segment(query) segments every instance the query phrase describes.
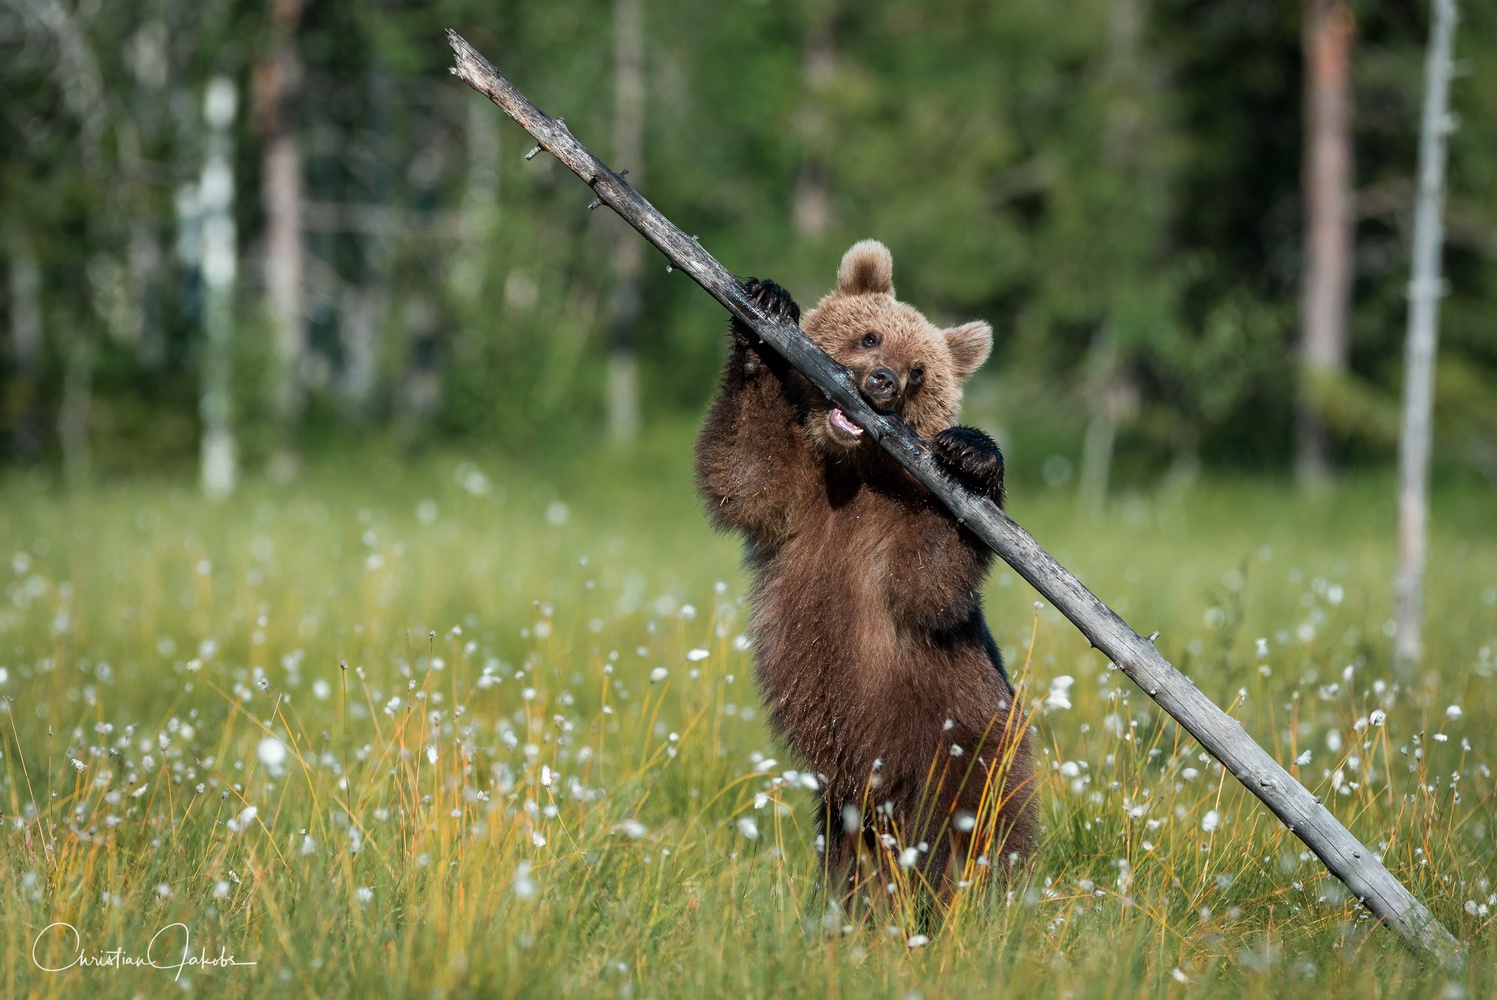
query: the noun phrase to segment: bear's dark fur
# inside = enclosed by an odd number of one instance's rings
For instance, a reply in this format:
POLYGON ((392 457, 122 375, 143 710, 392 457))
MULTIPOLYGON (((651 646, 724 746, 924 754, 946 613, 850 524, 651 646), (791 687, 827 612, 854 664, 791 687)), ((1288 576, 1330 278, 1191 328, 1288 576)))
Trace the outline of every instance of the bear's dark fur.
MULTIPOLYGON (((1032 852, 1038 826, 1031 739, 981 611, 980 591, 992 554, 927 491, 780 356, 735 319, 731 353, 697 445, 697 481, 716 526, 743 533, 753 578, 751 626, 758 677, 773 728, 820 778, 827 870, 855 881, 858 855, 867 850, 886 868, 908 844, 929 884, 945 895, 975 850, 1009 867, 1032 852), (997 825, 972 827, 980 811, 997 825)), ((901 417, 929 440, 937 457, 964 482, 1002 504, 1003 457, 991 439, 976 429, 953 426, 964 380, 987 358, 992 330, 981 321, 941 331, 893 295, 891 255, 881 243, 865 240, 847 251, 836 286, 804 320, 804 333, 852 372, 869 403, 901 417)), ((798 321, 800 309, 774 282, 750 281, 749 289, 761 306, 798 321)))

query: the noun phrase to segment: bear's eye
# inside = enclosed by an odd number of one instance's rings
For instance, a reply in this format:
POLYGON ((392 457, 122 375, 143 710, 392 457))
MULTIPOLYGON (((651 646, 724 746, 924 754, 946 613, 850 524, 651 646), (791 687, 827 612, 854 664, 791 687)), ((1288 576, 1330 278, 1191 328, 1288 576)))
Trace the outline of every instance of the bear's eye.
POLYGON ((923 381, 925 374, 925 369, 923 364, 916 364, 911 369, 907 379, 907 388, 913 389, 919 386, 923 381))
POLYGON ((866 349, 871 349, 879 345, 879 337, 877 333, 871 331, 864 334, 861 340, 861 346, 866 349))

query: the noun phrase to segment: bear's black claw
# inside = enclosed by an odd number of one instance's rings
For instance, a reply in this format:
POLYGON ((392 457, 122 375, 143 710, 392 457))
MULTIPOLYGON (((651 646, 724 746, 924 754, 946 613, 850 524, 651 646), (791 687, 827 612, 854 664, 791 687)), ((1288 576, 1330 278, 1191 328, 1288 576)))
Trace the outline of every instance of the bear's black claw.
POLYGON ((761 309, 776 319, 793 324, 799 324, 801 311, 798 305, 787 291, 772 280, 750 279, 746 286, 749 295, 761 309))
MULTIPOLYGON (((746 293, 756 306, 770 316, 783 322, 799 324, 800 309, 788 292, 772 280, 751 277, 744 280, 743 284, 746 293)), ((749 327, 735 316, 731 322, 736 339, 750 343, 757 343, 758 338, 749 327)))
POLYGON ((985 433, 975 428, 956 426, 941 431, 932 438, 930 444, 936 458, 965 484, 1002 505, 1004 495, 1004 460, 996 443, 985 433))

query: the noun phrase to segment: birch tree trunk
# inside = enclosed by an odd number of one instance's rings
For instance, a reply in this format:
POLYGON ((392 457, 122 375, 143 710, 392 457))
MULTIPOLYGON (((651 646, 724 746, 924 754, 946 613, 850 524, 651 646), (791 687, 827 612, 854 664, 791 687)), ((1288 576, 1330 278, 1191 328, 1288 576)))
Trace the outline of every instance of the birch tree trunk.
MULTIPOLYGON (((643 262, 644 246, 626 226, 610 220, 616 231, 614 251, 614 284, 609 300, 608 418, 610 439, 623 443, 636 439, 640 423, 637 329, 641 308, 639 280, 643 262)), ((643 69, 644 51, 643 0, 614 0, 615 28, 615 98, 614 145, 617 162, 624 166, 637 186, 643 173, 643 127, 645 88, 643 69)))
POLYGON ((201 484, 206 495, 217 500, 231 494, 237 482, 237 457, 231 417, 231 398, 233 350, 233 301, 237 267, 237 236, 233 213, 235 183, 232 166, 232 129, 237 107, 237 90, 227 77, 216 77, 208 85, 203 112, 209 128, 209 144, 198 192, 202 213, 202 272, 205 290, 204 309, 205 350, 203 355, 200 406, 202 425, 201 454, 201 484))
POLYGON ((254 68, 253 84, 257 130, 262 140, 262 204, 266 220, 263 267, 276 362, 271 398, 282 435, 288 436, 300 417, 303 406, 305 256, 302 211, 303 200, 302 161, 291 109, 301 89, 302 64, 296 36, 304 10, 304 0, 271 0, 271 24, 274 40, 268 56, 254 68))
POLYGON ((1317 385, 1345 371, 1348 353, 1347 321, 1352 277, 1350 94, 1350 62, 1355 26, 1350 10, 1341 0, 1307 0, 1303 33, 1305 67, 1303 193, 1305 217, 1304 276, 1302 294, 1296 473, 1302 484, 1314 487, 1329 481, 1331 466, 1325 428, 1319 412, 1317 385))
POLYGON ((1396 582, 1395 659, 1406 671, 1419 663, 1422 653, 1423 576, 1427 558, 1427 500, 1432 432, 1431 419, 1441 280, 1444 183, 1448 136, 1454 125, 1448 109, 1454 27, 1458 17, 1454 0, 1432 0, 1432 24, 1425 66, 1425 90, 1420 139, 1418 188, 1405 359, 1404 406, 1400 446, 1399 565, 1396 582))

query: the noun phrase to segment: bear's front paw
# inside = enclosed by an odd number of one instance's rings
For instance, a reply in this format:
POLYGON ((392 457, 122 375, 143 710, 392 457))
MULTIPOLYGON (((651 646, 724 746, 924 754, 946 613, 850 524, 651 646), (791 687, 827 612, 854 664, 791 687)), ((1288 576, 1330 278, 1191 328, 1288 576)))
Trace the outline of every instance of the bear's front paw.
MULTIPOLYGON (((749 299, 762 311, 774 319, 794 325, 799 323, 800 309, 788 292, 772 280, 752 278, 744 280, 744 289, 749 299)), ((735 315, 732 320, 732 327, 735 338, 743 346, 754 346, 760 343, 759 337, 735 315)))
POLYGON ((956 426, 941 431, 932 438, 930 443, 935 456, 965 484, 1002 505, 1004 492, 1004 461, 997 444, 985 433, 974 428, 956 426))
POLYGON ((745 285, 746 292, 759 308, 773 318, 792 325, 799 325, 801 310, 788 291, 770 279, 761 280, 752 278, 745 285))

